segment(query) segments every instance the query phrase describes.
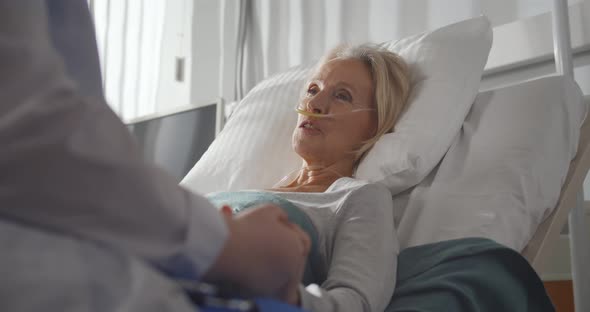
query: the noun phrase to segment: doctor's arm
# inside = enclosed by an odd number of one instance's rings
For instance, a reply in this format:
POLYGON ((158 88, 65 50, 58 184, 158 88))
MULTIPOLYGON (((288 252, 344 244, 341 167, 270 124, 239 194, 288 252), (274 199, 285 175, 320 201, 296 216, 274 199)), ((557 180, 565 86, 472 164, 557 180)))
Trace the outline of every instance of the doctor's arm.
POLYGON ((143 258, 169 274, 200 276, 217 257, 228 235, 226 224, 217 211, 203 198, 192 194, 177 186, 173 180, 149 163, 144 162, 126 128, 104 102, 97 98, 85 98, 79 95, 75 84, 67 77, 61 60, 49 41, 44 1, 0 1, 0 140, 0 172, 0 217, 99 242, 130 252, 143 258))
POLYGON ((251 230, 268 226, 290 238, 297 237, 284 223, 274 207, 266 207, 248 218, 223 217, 207 200, 178 186, 176 182, 150 163, 144 162, 127 129, 101 98, 86 98, 80 95, 75 84, 66 75, 61 59, 51 45, 47 31, 47 18, 44 1, 26 0, 0 0, 0 173, 0 218, 91 241, 132 254, 147 261, 168 275, 229 281, 255 290, 258 294, 270 295, 290 278, 293 271, 290 250, 278 250, 275 254, 258 257, 245 251, 243 246, 263 246, 276 237, 251 230), (256 283, 260 278, 270 281, 266 289, 255 289, 256 283), (239 263, 231 262, 239 256, 239 263))

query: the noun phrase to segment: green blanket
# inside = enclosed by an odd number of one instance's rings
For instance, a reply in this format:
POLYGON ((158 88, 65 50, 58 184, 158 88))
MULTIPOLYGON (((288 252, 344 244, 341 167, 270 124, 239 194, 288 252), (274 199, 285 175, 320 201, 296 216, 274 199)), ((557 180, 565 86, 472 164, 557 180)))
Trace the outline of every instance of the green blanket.
MULTIPOLYGON (((540 312, 555 311, 540 279, 524 258, 516 252, 491 240, 482 238, 465 238, 407 248, 401 251, 398 258, 396 289, 386 312, 424 312, 445 311, 478 312, 535 311, 540 312)), ((287 212, 291 221, 302 227, 312 238, 312 246, 303 282, 306 285, 310 283, 322 284, 322 281, 316 279, 313 270, 315 262, 319 260, 317 250, 317 232, 308 217, 298 208, 290 202, 274 194, 261 192, 226 192, 210 195, 209 199, 217 206, 228 205, 236 212, 258 205, 270 202, 279 206, 287 212)))
POLYGON ((408 248, 402 251, 398 258, 398 272, 395 292, 386 312, 460 311, 495 311, 555 311, 541 281, 529 264, 520 254, 491 240, 482 238, 464 238, 408 248))

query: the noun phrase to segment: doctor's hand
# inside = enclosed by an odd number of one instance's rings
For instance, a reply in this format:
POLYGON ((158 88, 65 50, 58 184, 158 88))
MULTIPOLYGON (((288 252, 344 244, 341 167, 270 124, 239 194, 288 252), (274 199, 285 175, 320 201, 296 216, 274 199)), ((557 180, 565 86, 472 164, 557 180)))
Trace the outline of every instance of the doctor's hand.
POLYGON ((298 289, 303 273, 310 247, 310 237, 296 225, 289 221, 286 213, 280 208, 272 204, 268 204, 249 209, 237 215, 233 216, 230 208, 226 206, 221 210, 229 230, 229 237, 220 255, 212 267, 205 275, 207 281, 231 283, 256 296, 265 296, 285 301, 292 304, 297 304, 299 300, 298 289))

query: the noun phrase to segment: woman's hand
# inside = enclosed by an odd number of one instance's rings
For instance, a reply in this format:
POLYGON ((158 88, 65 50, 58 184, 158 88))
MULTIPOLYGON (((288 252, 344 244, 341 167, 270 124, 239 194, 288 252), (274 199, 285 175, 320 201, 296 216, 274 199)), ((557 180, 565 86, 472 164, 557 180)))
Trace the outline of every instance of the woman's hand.
POLYGON ((296 225, 289 221, 286 213, 280 208, 272 204, 268 204, 249 209, 233 217, 230 207, 225 206, 221 210, 229 229, 230 234, 225 246, 215 263, 205 276, 205 280, 230 282, 257 296, 266 296, 282 300, 292 304, 297 304, 299 300, 298 289, 306 262, 311 243, 308 235, 296 225))

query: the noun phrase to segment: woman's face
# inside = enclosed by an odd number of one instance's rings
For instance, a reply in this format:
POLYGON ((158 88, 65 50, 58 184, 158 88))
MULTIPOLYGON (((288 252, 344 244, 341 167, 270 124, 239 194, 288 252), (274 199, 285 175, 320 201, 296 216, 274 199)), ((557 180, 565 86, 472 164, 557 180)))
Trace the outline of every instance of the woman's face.
POLYGON ((308 164, 328 166, 344 159, 350 159, 354 161, 355 151, 360 147, 362 142, 371 138, 376 131, 376 116, 375 111, 361 109, 375 109, 373 102, 373 85, 370 72, 366 65, 358 60, 340 60, 336 59, 328 62, 319 68, 306 87, 306 93, 299 105, 300 109, 319 114, 336 114, 332 117, 322 118, 299 115, 298 122, 292 137, 292 144, 294 149, 308 164))

